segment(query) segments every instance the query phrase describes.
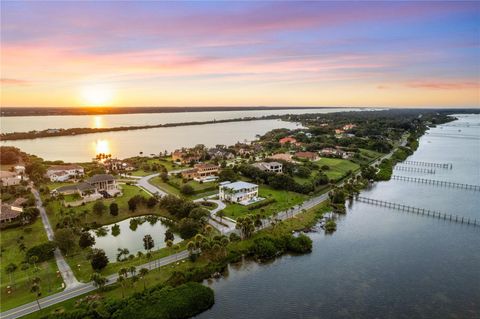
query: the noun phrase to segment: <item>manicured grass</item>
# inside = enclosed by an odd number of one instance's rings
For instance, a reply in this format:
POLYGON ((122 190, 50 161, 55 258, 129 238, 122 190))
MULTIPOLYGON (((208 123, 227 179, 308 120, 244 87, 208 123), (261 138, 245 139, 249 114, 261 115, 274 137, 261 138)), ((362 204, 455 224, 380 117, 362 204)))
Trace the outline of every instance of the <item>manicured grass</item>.
POLYGON ((169 183, 164 183, 160 176, 156 177, 152 178, 149 182, 170 194, 178 196, 184 196, 189 199, 201 198, 218 192, 218 182, 201 183, 191 180, 184 184, 182 178, 174 176, 169 176, 169 183), (186 196, 181 193, 180 188, 184 185, 190 185, 194 189, 195 193, 194 195, 186 196), (178 184, 178 187, 174 186, 178 184))
POLYGON ((129 211, 128 206, 128 200, 135 195, 139 194, 145 197, 151 196, 137 186, 122 184, 121 186, 123 195, 119 197, 106 199, 101 199, 107 208, 103 214, 99 215, 93 213, 93 207, 95 202, 91 202, 81 206, 73 207, 66 207, 58 200, 49 201, 48 203, 44 203, 51 223, 53 227, 59 222, 62 216, 61 212, 66 213, 71 210, 77 214, 82 223, 90 223, 95 222, 101 225, 105 225, 117 222, 131 217, 151 214, 169 217, 166 211, 157 206, 152 209, 140 206, 133 212, 129 211), (119 213, 116 217, 109 214, 109 205, 113 202, 117 203, 119 207, 119 213), (87 215, 82 213, 87 210, 87 215))
MULTIPOLYGON (((183 241, 178 244, 180 249, 176 250, 167 247, 157 250, 152 250, 151 252, 152 256, 150 260, 144 256, 140 258, 135 256, 135 259, 118 262, 115 260, 110 260, 110 261, 106 268, 101 271, 101 275, 107 276, 118 272, 122 268, 128 268, 128 267, 141 265, 153 260, 165 257, 185 249, 186 243, 187 242, 183 241)), ((71 255, 66 257, 67 261, 69 264, 76 277, 79 281, 86 282, 90 281, 90 277, 93 272, 90 261, 86 259, 87 250, 82 251, 78 251, 71 255)))
POLYGON ((267 186, 259 186, 259 196, 267 199, 272 198, 276 200, 276 201, 266 206, 252 210, 248 210, 248 206, 243 206, 239 204, 227 204, 227 207, 223 211, 225 212, 225 216, 229 217, 233 219, 250 214, 258 214, 266 216, 269 216, 275 213, 286 210, 286 209, 299 204, 305 200, 307 196, 293 192, 278 190, 273 189, 267 186))
POLYGON ((33 265, 26 271, 21 270, 21 264, 25 259, 25 253, 20 250, 19 242, 23 242, 26 247, 26 251, 30 248, 41 243, 49 241, 41 221, 40 216, 33 224, 20 227, 3 230, 0 232, 1 246, 0 278, 1 286, 1 303, 0 310, 4 311, 36 299, 30 291, 29 277, 39 277, 41 281, 42 296, 46 296, 59 291, 62 282, 61 278, 57 278, 56 273, 58 269, 54 260, 38 264, 37 263, 38 271, 34 271, 33 265), (11 277, 16 284, 12 285, 10 278, 6 271, 6 267, 11 263, 15 264, 18 268, 11 277), (7 286, 13 286, 12 294, 7 294, 7 286))
POLYGON ((359 168, 359 165, 352 162, 348 160, 332 158, 323 158, 315 162, 320 166, 326 165, 330 167, 325 173, 329 179, 338 180, 345 176, 349 170, 354 171, 359 168))

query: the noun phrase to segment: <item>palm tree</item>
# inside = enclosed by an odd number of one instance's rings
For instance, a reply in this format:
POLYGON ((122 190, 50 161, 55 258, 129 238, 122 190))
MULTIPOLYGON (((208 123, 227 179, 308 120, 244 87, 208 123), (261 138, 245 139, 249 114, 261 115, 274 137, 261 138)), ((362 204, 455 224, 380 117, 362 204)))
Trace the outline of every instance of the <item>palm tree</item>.
POLYGON ((190 241, 187 244, 187 249, 189 252, 191 256, 195 251, 196 249, 196 246, 194 242, 190 241))
POLYGON ((117 279, 117 283, 119 283, 122 289, 122 298, 124 298, 124 291, 126 280, 124 276, 120 275, 117 279))
POLYGON ((146 268, 142 268, 139 270, 139 274, 142 279, 143 279, 144 285, 144 290, 146 287, 146 281, 145 277, 148 273, 150 271, 146 268))
POLYGON ((132 267, 129 267, 128 271, 131 273, 132 277, 136 274, 136 267, 134 266, 130 266, 132 267))
POLYGON ((117 257, 117 261, 122 261, 126 260, 128 255, 129 255, 129 250, 126 248, 118 248, 117 250, 118 252, 117 257), (126 256, 123 258, 122 260, 122 256, 126 256))
POLYGON ((38 299, 41 295, 41 290, 39 285, 40 283, 40 278, 38 277, 36 277, 32 279, 32 284, 30 290, 30 292, 34 294, 35 296, 36 301, 38 305, 39 309, 41 309, 41 307, 38 299))
POLYGON ((93 285, 99 289, 100 290, 104 289, 103 288, 106 284, 108 280, 100 274, 98 272, 94 272, 91 276, 91 281, 93 281, 93 285))
POLYGON ((128 270, 126 268, 122 268, 118 271, 118 275, 120 276, 124 276, 125 278, 128 277, 128 270))
POLYGON ((132 283, 135 288, 136 284, 136 283, 139 279, 139 277, 135 275, 134 274, 131 278, 132 283))
POLYGON ((21 266, 21 270, 23 270, 24 271, 26 276, 27 276, 28 280, 30 280, 30 276, 28 272, 28 270, 30 267, 29 263, 27 262, 22 262, 21 266))
POLYGON ((166 241, 166 245, 169 249, 170 248, 173 246, 173 241, 169 240, 166 241))
POLYGON ((34 255, 29 258, 29 262, 34 265, 34 270, 37 270, 36 263, 38 261, 38 257, 34 255))
POLYGON ((208 237, 210 237, 213 231, 213 227, 210 225, 206 225, 205 228, 205 233, 206 233, 208 237))
POLYGON ((13 286, 13 282, 12 278, 14 273, 17 269, 18 268, 16 264, 12 263, 11 263, 7 265, 6 269, 7 275, 8 273, 10 278, 10 282, 13 286))

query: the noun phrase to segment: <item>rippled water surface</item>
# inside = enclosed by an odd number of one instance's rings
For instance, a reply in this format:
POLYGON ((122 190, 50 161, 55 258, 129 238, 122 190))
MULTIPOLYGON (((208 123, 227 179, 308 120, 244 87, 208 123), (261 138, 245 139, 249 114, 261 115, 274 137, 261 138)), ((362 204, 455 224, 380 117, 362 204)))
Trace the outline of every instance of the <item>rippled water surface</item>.
MULTIPOLYGON (((315 247, 311 254, 300 256, 286 256, 264 265, 248 262, 230 267, 228 277, 209 283, 215 291, 216 302, 212 309, 198 316, 200 318, 428 318, 480 318, 480 228, 450 222, 362 203, 355 202, 348 206, 347 214, 340 219, 335 234, 327 236, 321 233, 310 234, 315 247)), ((471 184, 480 184, 480 116, 464 115, 457 121, 432 129, 420 141, 420 147, 408 160, 453 163, 453 169, 436 169, 435 175, 395 171, 397 175, 413 176, 471 184)), ((392 180, 376 184, 371 188, 362 192, 362 196, 390 201, 480 219, 480 192, 464 190, 392 180)))

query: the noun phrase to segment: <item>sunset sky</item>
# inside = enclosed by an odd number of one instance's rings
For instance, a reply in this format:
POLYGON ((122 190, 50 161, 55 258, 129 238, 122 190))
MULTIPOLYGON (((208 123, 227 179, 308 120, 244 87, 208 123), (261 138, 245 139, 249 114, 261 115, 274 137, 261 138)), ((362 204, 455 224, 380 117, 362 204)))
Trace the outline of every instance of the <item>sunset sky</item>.
POLYGON ((427 106, 480 107, 480 2, 375 2, 369 3, 327 2, 17 2, 1 2, 1 106, 84 106, 91 105, 126 106, 281 106, 427 106))

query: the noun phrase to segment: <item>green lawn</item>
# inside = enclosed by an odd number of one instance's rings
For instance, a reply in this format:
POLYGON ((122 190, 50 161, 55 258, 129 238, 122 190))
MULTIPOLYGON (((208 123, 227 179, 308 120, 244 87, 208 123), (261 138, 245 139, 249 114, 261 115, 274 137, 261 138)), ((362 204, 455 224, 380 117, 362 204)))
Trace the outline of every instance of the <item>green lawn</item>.
POLYGON ((138 194, 147 197, 151 196, 137 186, 131 185, 121 184, 122 191, 123 195, 119 197, 107 199, 101 199, 107 208, 103 214, 99 215, 95 214, 92 209, 95 202, 90 202, 84 205, 75 207, 64 207, 59 200, 55 200, 44 203, 51 223, 53 227, 59 222, 62 217, 62 211, 64 215, 71 210, 76 213, 83 223, 90 223, 95 222, 101 225, 111 224, 131 217, 152 214, 164 216, 169 216, 166 212, 157 206, 152 209, 140 206, 133 212, 129 211, 128 206, 128 200, 133 196, 138 194), (119 213, 116 217, 109 214, 109 205, 113 202, 117 203, 119 207, 119 213), (87 210, 87 215, 82 213, 87 210))
POLYGON ((348 160, 332 158, 323 158, 315 162, 317 164, 321 167, 321 166, 326 165, 330 167, 325 173, 329 179, 338 180, 345 176, 349 170, 354 171, 359 168, 359 165, 352 162, 348 160))
POLYGON ((178 196, 184 196, 180 191, 181 187, 186 184, 192 186, 196 194, 189 196, 185 196, 190 199, 202 198, 202 197, 214 194, 218 192, 218 182, 201 183, 191 180, 184 184, 182 178, 174 176, 169 176, 169 183, 163 182, 159 176, 152 178, 149 182, 170 194, 178 196))
POLYGON ((227 207, 223 211, 225 212, 225 216, 229 217, 233 219, 250 214, 260 214, 265 216, 269 216, 275 213, 286 210, 286 209, 299 204, 305 200, 308 196, 292 192, 280 190, 275 190, 267 186, 259 186, 259 196, 268 199, 273 197, 276 201, 266 206, 256 209, 252 210, 248 210, 248 206, 243 206, 239 204, 227 204, 227 207))
MULTIPOLYGON (((78 251, 71 255, 66 257, 66 259, 75 275, 78 280, 84 282, 88 282, 93 271, 90 262, 86 258, 87 250, 82 251, 78 251)), ((106 268, 101 271, 101 275, 107 276, 118 272, 122 268, 127 268, 131 266, 137 266, 149 262, 149 261, 144 255, 142 258, 136 257, 133 259, 120 262, 113 260, 110 261, 106 268)), ((185 249, 186 243, 187 242, 183 241, 178 243, 179 247, 177 251, 172 248, 165 247, 158 250, 152 250, 151 254, 152 254, 151 260, 162 258, 185 249)))
POLYGON ((3 311, 20 305, 35 300, 34 295, 30 293, 30 288, 29 277, 37 277, 41 278, 42 295, 46 296, 61 290, 61 286, 62 280, 56 276, 57 267, 54 259, 43 263, 37 264, 38 271, 34 271, 33 265, 27 271, 21 270, 21 263, 25 258, 25 253, 20 250, 20 243, 23 242, 27 250, 36 245, 48 241, 40 216, 32 225, 28 225, 11 229, 1 230, 0 234, 1 248, 0 268, 1 298, 1 303, 0 310, 3 311), (17 268, 12 277, 12 282, 10 282, 10 277, 6 272, 6 267, 11 263, 15 264, 17 268), (7 293, 7 288, 10 284, 13 287, 11 295, 7 293))

